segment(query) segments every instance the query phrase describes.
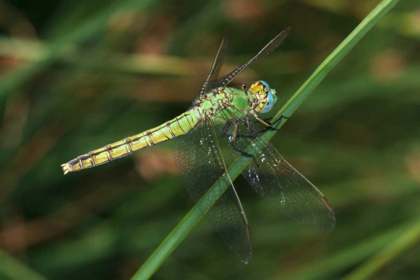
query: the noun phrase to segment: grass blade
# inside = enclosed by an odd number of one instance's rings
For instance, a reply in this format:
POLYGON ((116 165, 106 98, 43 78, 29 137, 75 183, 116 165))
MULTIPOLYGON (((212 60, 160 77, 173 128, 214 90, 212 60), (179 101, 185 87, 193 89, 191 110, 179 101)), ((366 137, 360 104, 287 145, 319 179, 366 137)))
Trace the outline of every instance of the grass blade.
MULTIPOLYGON (((282 115, 291 116, 309 95, 317 86, 339 62, 360 40, 399 0, 384 0, 367 15, 367 16, 339 46, 327 57, 315 71, 289 100, 277 114, 276 117, 282 115)), ((137 280, 150 278, 165 260, 175 249, 187 235, 190 230, 201 220, 202 215, 197 205, 192 208, 192 209, 167 237, 131 279, 137 280)), ((236 179, 248 163, 249 159, 245 159, 241 157, 230 166, 228 170, 230 176, 232 180, 236 179)), ((208 199, 214 196, 214 191, 219 188, 212 187, 199 203, 206 203, 203 205, 210 207, 215 202, 208 199)), ((273 137, 276 131, 269 131, 264 135, 268 140, 273 137)), ((286 121, 284 118, 277 126, 279 129, 286 121)), ((215 185, 223 184, 223 180, 218 180, 215 185)), ((224 185, 224 189, 227 189, 228 185, 224 185)))

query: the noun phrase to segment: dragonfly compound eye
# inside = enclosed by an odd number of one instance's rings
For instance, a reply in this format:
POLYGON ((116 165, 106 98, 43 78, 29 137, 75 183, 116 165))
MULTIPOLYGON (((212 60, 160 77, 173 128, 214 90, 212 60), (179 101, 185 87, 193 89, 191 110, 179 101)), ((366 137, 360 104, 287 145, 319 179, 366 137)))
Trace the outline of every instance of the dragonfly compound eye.
POLYGON ((264 113, 268 112, 272 109, 275 104, 277 100, 276 91, 273 89, 271 89, 267 82, 261 80, 252 84, 249 90, 250 93, 254 95, 256 99, 259 103, 255 110, 258 112, 264 113))
MULTIPOLYGON (((270 111, 274 106, 277 100, 277 96, 273 92, 273 90, 270 90, 267 94, 267 99, 266 97, 265 103, 260 112, 262 113, 266 113, 270 111)), ((261 103, 263 103, 262 101, 261 103)))

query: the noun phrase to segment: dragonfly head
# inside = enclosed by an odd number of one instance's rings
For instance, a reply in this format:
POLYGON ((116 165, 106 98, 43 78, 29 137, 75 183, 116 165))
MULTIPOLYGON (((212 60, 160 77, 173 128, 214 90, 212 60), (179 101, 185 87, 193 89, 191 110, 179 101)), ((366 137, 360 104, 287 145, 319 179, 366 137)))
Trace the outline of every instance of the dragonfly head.
POLYGON ((253 96, 256 103, 256 107, 255 111, 258 113, 266 113, 270 111, 274 106, 277 100, 276 92, 273 88, 272 90, 269 85, 265 81, 261 80, 254 83, 250 86, 249 91, 253 96))

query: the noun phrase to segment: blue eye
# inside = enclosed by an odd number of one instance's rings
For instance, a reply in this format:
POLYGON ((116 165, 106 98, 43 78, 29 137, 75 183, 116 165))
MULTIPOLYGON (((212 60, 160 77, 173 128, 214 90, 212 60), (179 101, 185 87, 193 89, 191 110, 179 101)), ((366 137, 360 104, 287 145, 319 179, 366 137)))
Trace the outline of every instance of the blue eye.
POLYGON ((263 84, 266 88, 267 91, 270 91, 270 87, 267 82, 266 82, 262 80, 258 81, 263 84))
POLYGON ((270 90, 267 95, 267 101, 265 105, 261 111, 261 113, 266 113, 270 111, 273 107, 276 102, 275 97, 271 90, 270 90))

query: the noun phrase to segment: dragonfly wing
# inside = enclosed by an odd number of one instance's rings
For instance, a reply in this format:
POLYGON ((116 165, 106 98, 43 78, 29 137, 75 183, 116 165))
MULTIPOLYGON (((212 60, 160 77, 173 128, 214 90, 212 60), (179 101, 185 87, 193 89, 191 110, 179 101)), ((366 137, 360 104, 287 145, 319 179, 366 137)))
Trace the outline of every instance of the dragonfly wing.
POLYGON ((196 203, 209 191, 208 195, 213 196, 221 195, 208 211, 205 203, 199 203, 198 207, 216 231, 218 231, 228 247, 236 253, 242 261, 246 263, 250 261, 252 253, 251 237, 246 217, 239 199, 231 181, 228 176, 223 176, 226 172, 226 168, 222 156, 214 128, 210 119, 200 124, 192 131, 180 138, 176 145, 175 152, 175 158, 179 171, 185 182, 188 191, 193 201, 196 203), (220 184, 209 190, 219 179, 230 185, 224 193, 220 184))
POLYGON ((284 40, 290 32, 291 28, 289 27, 280 32, 274 39, 273 39, 259 52, 253 57, 244 64, 233 71, 215 83, 211 85, 211 88, 215 88, 227 86, 233 79, 249 66, 256 62, 260 59, 266 56, 278 47, 284 40))
MULTIPOLYGON (((255 138, 251 137, 249 130, 243 123, 244 118, 240 112, 231 113, 230 119, 234 119, 238 124, 236 128, 238 135, 235 140, 235 148, 241 151, 245 151, 249 154, 254 154, 254 160, 251 160, 247 168, 243 170, 242 174, 256 192, 287 215, 301 224, 320 232, 330 233, 334 230, 336 221, 334 210, 324 195, 307 179, 286 161, 274 147, 262 136, 255 138)), ((231 148, 233 156, 238 157, 242 155, 231 148)), ((233 126, 226 133, 232 133, 233 126)), ((232 141, 233 137, 230 137, 228 141, 232 141)))
POLYGON ((215 83, 217 79, 220 72, 222 66, 226 57, 227 52, 228 48, 228 38, 224 37, 218 51, 209 74, 198 94, 197 98, 207 93, 209 89, 209 85, 211 85, 215 83))

